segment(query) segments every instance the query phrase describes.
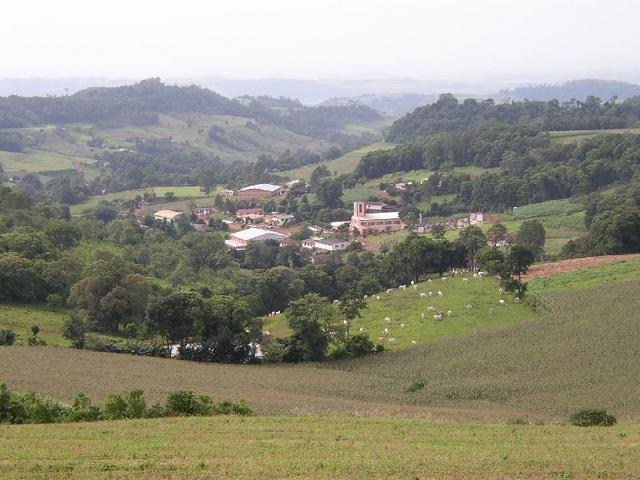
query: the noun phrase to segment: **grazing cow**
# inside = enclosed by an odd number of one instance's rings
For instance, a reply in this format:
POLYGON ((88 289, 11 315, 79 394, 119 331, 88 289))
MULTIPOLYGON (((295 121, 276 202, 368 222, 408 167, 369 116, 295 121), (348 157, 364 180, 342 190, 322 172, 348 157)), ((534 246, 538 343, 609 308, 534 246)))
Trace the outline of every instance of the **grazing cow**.
POLYGON ((428 282, 431 283, 432 281, 432 279, 428 279, 428 282))
POLYGON ((420 293, 420 298, 426 298, 427 296, 427 294, 425 293, 420 293))
POLYGON ((469 311, 470 310, 473 308, 471 304, 467 304, 466 307, 469 311))
POLYGON ((500 299, 499 301, 500 305, 505 306, 506 306, 506 301, 504 299, 500 299))
POLYGON ((432 306, 430 306, 426 309, 429 311, 433 311, 436 309, 432 306))
POLYGON ((438 291, 437 293, 439 297, 442 297, 444 295, 442 291, 438 291))
POLYGON ((518 304, 522 302, 520 298, 518 297, 515 298, 515 303, 519 303, 518 304))
POLYGON ((411 345, 413 345, 417 344, 416 343, 415 339, 414 341, 413 339, 411 343, 413 344, 411 345))
POLYGON ((384 322, 385 320, 385 324, 389 325, 391 322, 391 318, 387 317, 385 317, 384 322))
POLYGON ((386 290, 386 293, 389 294, 393 289, 390 288, 386 290))

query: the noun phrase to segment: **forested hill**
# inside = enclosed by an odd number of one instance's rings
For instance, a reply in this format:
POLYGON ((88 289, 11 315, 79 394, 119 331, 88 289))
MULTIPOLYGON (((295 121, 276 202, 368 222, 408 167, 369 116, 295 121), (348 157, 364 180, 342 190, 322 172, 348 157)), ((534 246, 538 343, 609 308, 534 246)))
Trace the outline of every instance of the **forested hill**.
POLYGON ((372 109, 361 105, 326 107, 305 107, 297 103, 294 108, 270 108, 264 98, 243 102, 227 98, 207 89, 196 86, 171 86, 163 84, 157 77, 131 85, 111 88, 89 88, 69 96, 55 97, 21 97, 15 96, 0 98, 0 128, 17 128, 50 124, 64 124, 78 122, 94 123, 100 125, 137 125, 152 124, 158 121, 158 113, 196 113, 245 117, 282 126, 297 133, 323 137, 353 122, 378 120, 381 116, 372 109))
POLYGON ((496 124, 524 125, 535 128, 541 131, 627 128, 640 126, 640 104, 636 96, 622 102, 603 102, 597 97, 588 97, 584 102, 576 101, 561 103, 556 100, 546 102, 538 101, 522 101, 497 104, 491 99, 482 101, 467 99, 460 103, 452 94, 444 94, 434 103, 417 109, 394 122, 386 134, 386 139, 391 142, 408 143, 422 137, 441 132, 464 131, 478 127, 496 124))
POLYGON ((562 102, 569 101, 572 99, 583 100, 590 96, 596 96, 605 100, 609 100, 614 98, 623 99, 635 96, 640 95, 640 85, 630 83, 621 81, 590 79, 584 79, 571 81, 561 84, 549 84, 533 85, 515 88, 503 93, 513 99, 523 99, 545 101, 556 99, 562 102))

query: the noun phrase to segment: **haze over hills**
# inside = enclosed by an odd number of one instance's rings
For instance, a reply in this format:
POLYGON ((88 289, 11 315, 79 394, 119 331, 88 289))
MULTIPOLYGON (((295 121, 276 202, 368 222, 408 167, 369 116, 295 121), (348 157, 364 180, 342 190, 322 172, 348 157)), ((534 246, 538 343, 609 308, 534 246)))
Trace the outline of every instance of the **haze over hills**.
POLYGON ((547 101, 555 99, 561 102, 569 101, 573 99, 582 101, 589 96, 596 96, 603 100, 610 100, 614 98, 623 99, 638 95, 640 95, 640 85, 622 81, 591 79, 569 81, 561 84, 545 84, 522 86, 501 92, 502 96, 509 97, 513 99, 523 99, 547 101))

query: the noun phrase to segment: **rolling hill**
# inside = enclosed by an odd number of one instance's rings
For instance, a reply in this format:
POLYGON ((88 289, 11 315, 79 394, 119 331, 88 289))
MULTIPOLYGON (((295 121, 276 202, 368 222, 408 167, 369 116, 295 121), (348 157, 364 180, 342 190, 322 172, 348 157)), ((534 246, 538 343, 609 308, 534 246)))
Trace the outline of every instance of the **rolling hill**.
POLYGON ((134 150, 138 141, 167 141, 187 151, 194 151, 217 156, 224 162, 253 161, 262 153, 277 157, 287 150, 304 150, 321 153, 333 145, 368 143, 378 138, 387 121, 372 109, 361 105, 338 107, 307 107, 297 102, 262 97, 233 100, 196 86, 182 87, 165 85, 158 79, 149 79, 133 85, 108 88, 89 88, 67 96, 46 98, 40 97, 0 97, 0 162, 9 176, 33 172, 49 177, 76 170, 83 170, 88 177, 99 172, 95 157, 103 151, 134 150))

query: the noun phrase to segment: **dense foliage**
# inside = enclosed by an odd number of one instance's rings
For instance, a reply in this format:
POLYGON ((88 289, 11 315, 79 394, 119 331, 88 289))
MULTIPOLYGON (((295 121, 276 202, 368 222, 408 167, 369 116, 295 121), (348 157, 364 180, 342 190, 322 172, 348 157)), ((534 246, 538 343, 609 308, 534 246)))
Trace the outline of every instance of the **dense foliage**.
POLYGON ((574 130, 636 127, 640 124, 640 105, 632 99, 619 103, 613 101, 603 102, 598 97, 590 96, 583 101, 570 101, 563 103, 553 100, 547 102, 539 101, 529 101, 497 103, 490 99, 482 101, 467 99, 460 103, 452 94, 444 94, 434 103, 417 109, 398 120, 389 129, 385 138, 392 142, 412 142, 418 139, 435 133, 451 131, 462 131, 478 127, 487 127, 498 123, 514 125, 528 125, 545 131, 554 130, 574 130))
POLYGON ((62 405, 43 395, 31 392, 27 393, 18 393, 10 391, 5 384, 0 384, 0 424, 26 424, 72 422, 85 422, 105 420, 115 420, 141 418, 154 418, 174 416, 247 415, 253 414, 250 408, 242 401, 236 403, 227 401, 215 405, 208 396, 196 396, 192 391, 176 391, 168 394, 164 405, 158 404, 148 406, 144 398, 143 390, 133 390, 124 395, 108 395, 100 407, 92 405, 91 400, 82 393, 76 395, 71 406, 62 405))

